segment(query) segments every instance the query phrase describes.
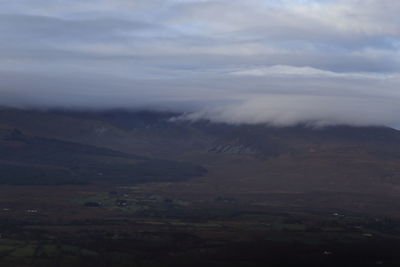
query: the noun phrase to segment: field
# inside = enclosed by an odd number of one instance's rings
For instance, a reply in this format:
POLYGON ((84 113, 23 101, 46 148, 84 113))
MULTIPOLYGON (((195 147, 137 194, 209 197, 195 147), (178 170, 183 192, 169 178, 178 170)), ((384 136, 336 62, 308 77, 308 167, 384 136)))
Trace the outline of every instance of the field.
MULTIPOLYGON (((188 197, 188 191, 180 195, 178 190, 172 193, 171 186, 176 183, 150 183, 142 185, 124 186, 75 185, 71 186, 4 186, 0 188, 1 226, 0 253, 1 266, 204 266, 258 266, 266 263, 275 266, 327 266, 391 266, 400 262, 396 249, 400 244, 400 220, 396 216, 384 215, 373 215, 345 208, 337 209, 324 207, 321 203, 313 205, 307 204, 307 198, 326 201, 330 196, 280 193, 264 194, 263 199, 241 194, 234 196, 210 195, 188 197)), ((195 190, 199 180, 180 185, 195 190)))

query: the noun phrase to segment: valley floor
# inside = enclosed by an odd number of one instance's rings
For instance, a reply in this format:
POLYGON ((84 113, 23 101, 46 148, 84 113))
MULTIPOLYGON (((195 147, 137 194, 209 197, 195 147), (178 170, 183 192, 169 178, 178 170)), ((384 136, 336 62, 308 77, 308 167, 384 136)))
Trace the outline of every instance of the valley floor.
POLYGON ((400 259, 397 249, 400 245, 400 218, 392 208, 383 209, 384 205, 397 200, 392 197, 375 199, 371 196, 317 192, 310 193, 262 192, 242 194, 224 193, 222 189, 196 194, 202 178, 190 182, 178 183, 154 183, 132 186, 79 185, 71 186, 0 186, 0 260, 1 266, 193 266, 280 266, 398 266, 400 259), (370 212, 356 208, 364 206, 372 207, 370 212), (372 210, 381 208, 380 214, 372 210))

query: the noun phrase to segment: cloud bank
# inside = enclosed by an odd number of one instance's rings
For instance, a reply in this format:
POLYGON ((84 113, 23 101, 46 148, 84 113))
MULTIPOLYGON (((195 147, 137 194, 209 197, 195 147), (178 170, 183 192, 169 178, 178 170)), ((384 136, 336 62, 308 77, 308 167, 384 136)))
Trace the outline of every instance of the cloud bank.
POLYGON ((400 128, 400 16, 400 2, 395 0, 243 0, 91 0, 82 1, 52 0, 0 0, 0 105, 24 107, 103 108, 139 108, 184 111, 186 118, 195 119, 202 118, 231 123, 268 123, 284 125, 308 121, 323 124, 386 125, 400 128))

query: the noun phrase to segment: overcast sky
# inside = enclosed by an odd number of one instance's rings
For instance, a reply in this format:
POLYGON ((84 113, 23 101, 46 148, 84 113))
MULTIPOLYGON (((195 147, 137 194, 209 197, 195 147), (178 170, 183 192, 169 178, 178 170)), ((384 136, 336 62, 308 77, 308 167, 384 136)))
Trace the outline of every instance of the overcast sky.
POLYGON ((347 123, 363 125, 378 124, 400 127, 400 0, 158 0, 0 0, 0 105, 53 107, 128 108, 157 108, 191 112, 187 118, 207 118, 215 121, 286 124, 307 121, 323 124, 347 123))

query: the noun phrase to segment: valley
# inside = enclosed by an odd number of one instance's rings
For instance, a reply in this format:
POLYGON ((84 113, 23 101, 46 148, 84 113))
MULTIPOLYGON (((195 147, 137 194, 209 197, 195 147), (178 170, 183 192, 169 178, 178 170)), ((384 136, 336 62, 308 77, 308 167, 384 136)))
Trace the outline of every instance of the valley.
POLYGON ((285 128, 279 128, 263 125, 229 125, 206 122, 184 122, 172 120, 177 114, 146 112, 115 111, 107 113, 52 111, 30 111, 3 109, 0 113, 1 136, 0 145, 0 266, 233 266, 258 266, 265 264, 276 266, 396 266, 400 261, 396 249, 400 244, 400 142, 400 133, 393 129, 382 127, 355 127, 343 126, 320 128, 302 125, 285 128))

